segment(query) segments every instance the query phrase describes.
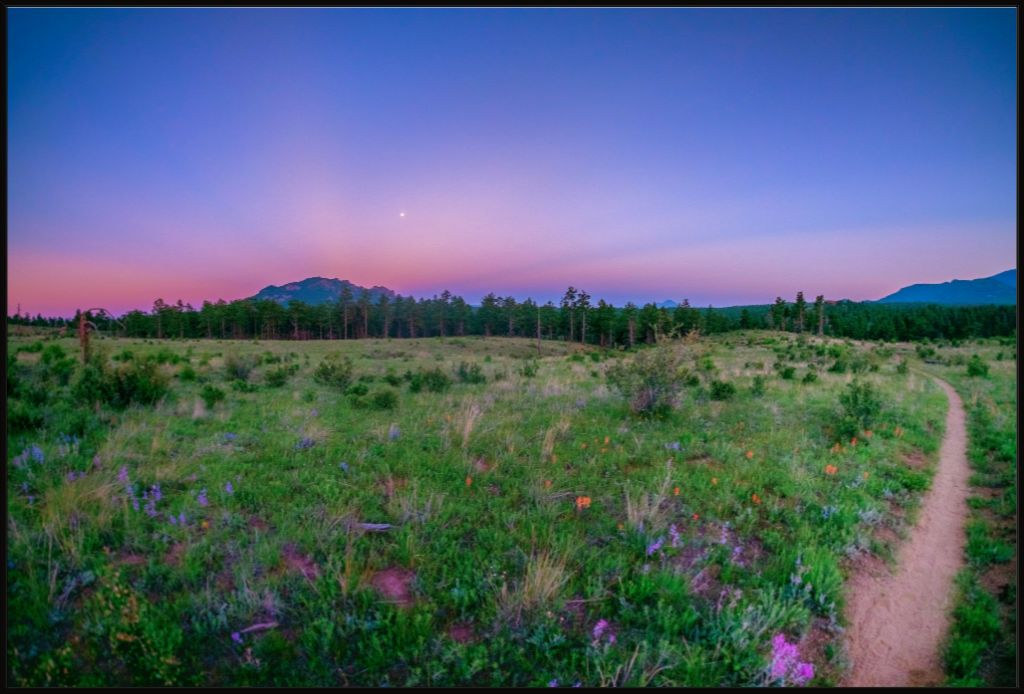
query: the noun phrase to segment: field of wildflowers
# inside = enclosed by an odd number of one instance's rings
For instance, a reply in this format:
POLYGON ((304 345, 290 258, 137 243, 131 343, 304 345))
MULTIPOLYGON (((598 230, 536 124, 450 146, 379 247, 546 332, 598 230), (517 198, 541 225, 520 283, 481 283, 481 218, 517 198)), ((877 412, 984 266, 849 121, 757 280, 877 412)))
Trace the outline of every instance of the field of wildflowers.
POLYGON ((94 366, 81 366, 70 338, 8 337, 8 683, 19 685, 343 685, 390 686, 830 685, 841 678, 844 578, 862 556, 889 554, 930 479, 945 416, 946 398, 925 375, 899 366, 904 352, 877 345, 754 331, 669 345, 681 384, 671 407, 639 415, 606 374, 636 356, 561 343, 499 338, 285 342, 96 340, 94 366), (121 385, 98 397, 107 381, 121 385))

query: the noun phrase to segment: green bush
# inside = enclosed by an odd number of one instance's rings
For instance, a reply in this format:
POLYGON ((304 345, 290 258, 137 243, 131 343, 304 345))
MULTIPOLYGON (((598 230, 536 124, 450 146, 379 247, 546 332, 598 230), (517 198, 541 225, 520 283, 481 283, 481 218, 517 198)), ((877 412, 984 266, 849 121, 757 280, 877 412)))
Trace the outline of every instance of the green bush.
POLYGON ((970 377, 986 377, 989 372, 989 367, 986 363, 982 361, 978 355, 974 355, 967 364, 967 375, 970 377))
POLYGON ((421 369, 411 376, 409 383, 410 391, 415 393, 420 391, 424 388, 431 392, 443 392, 449 388, 453 381, 446 373, 439 368, 436 367, 431 369, 421 369))
POLYGON ((839 397, 839 402, 842 408, 842 415, 839 428, 842 435, 855 436, 860 430, 871 429, 881 412, 882 406, 881 398, 873 386, 869 382, 852 381, 839 397))
POLYGON ((626 397, 633 413, 643 415, 664 415, 677 405, 682 383, 679 367, 680 357, 667 340, 663 340, 656 346, 639 352, 629 361, 622 360, 612 365, 607 372, 608 383, 626 397))
POLYGON ((530 359, 521 366, 518 373, 525 378, 532 378, 536 376, 539 369, 539 365, 536 360, 530 359))
POLYGON ((907 360, 904 358, 897 364, 896 371, 899 374, 904 375, 908 373, 909 368, 907 360))
POLYGON ((184 366, 178 374, 179 381, 187 382, 197 381, 198 375, 194 368, 190 365, 184 366))
POLYGON ((257 360, 251 355, 240 355, 236 353, 230 353, 225 358, 224 365, 225 371, 229 380, 236 380, 247 381, 251 372, 255 368, 257 360))
POLYGON ((486 379, 479 364, 473 363, 468 363, 463 361, 457 366, 456 374, 461 382, 474 384, 485 383, 486 379))
POLYGON ((224 400, 226 394, 222 390, 210 384, 206 384, 200 392, 200 395, 207 407, 211 409, 215 406, 217 402, 224 400))
POLYGON ((751 394, 755 397, 760 397, 764 395, 766 382, 765 377, 758 375, 754 377, 751 387, 751 394))
POLYGON ((807 384, 811 384, 817 381, 818 379, 817 375, 813 372, 808 371, 810 372, 806 373, 802 380, 802 383, 807 384))
POLYGON ((369 391, 369 387, 364 383, 358 382, 349 386, 345 391, 345 395, 357 397, 366 395, 369 391))
POLYGON ((353 374, 353 365, 351 359, 338 353, 333 353, 326 355, 314 372, 314 380, 319 383, 344 390, 352 380, 353 374))
POLYGON ((238 392, 254 392, 258 390, 258 387, 254 384, 242 380, 236 379, 230 383, 232 389, 238 392))
POLYGON ((736 392, 735 386, 730 382, 716 380, 711 382, 710 387, 710 397, 714 400, 726 400, 732 398, 736 392))
POLYGON ((380 410, 387 410, 394 409, 398 404, 399 396, 397 391, 391 388, 384 388, 374 391, 369 397, 371 407, 380 410))
POLYGON ((270 370, 265 375, 265 380, 267 385, 274 388, 281 387, 287 382, 289 377, 293 373, 293 369, 287 366, 281 366, 270 370))
POLYGON ((396 387, 400 386, 403 380, 401 376, 399 376, 390 370, 383 378, 384 381, 390 385, 396 387))
POLYGON ((795 367, 789 366, 784 366, 780 371, 780 377, 785 380, 790 380, 794 379, 795 375, 795 367))

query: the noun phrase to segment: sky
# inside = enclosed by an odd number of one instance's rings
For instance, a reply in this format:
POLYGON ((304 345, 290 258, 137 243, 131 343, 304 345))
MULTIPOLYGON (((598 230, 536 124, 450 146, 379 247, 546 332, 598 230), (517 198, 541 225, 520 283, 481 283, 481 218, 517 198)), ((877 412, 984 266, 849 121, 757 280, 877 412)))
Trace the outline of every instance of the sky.
POLYGON ((486 292, 556 301, 570 284, 614 303, 689 299, 694 306, 760 304, 801 292, 835 299, 874 300, 910 284, 989 276, 1016 266, 1016 9, 565 9, 13 9, 8 9, 8 312, 71 316, 77 308, 150 309, 155 299, 192 302, 249 297, 265 287, 322 275, 426 297, 448 289, 475 304, 486 292))

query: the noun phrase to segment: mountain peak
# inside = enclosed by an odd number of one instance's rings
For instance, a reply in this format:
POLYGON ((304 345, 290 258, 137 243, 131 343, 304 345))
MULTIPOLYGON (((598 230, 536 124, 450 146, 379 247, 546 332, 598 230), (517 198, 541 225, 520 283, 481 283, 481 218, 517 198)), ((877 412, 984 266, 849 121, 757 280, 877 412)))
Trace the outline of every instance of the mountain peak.
POLYGON ((993 276, 970 280, 955 279, 947 282, 934 284, 916 284, 905 287, 879 300, 878 303, 930 303, 954 305, 1016 304, 1016 269, 1011 269, 993 276))
POLYGON ((312 305, 338 301, 344 288, 348 288, 352 294, 353 299, 357 299, 363 291, 368 291, 371 303, 377 303, 382 296, 395 297, 395 292, 383 286, 375 286, 371 288, 364 288, 349 281, 336 278, 311 277, 297 282, 290 282, 280 286, 269 285, 250 298, 255 301, 272 300, 285 305, 291 301, 300 301, 312 305))

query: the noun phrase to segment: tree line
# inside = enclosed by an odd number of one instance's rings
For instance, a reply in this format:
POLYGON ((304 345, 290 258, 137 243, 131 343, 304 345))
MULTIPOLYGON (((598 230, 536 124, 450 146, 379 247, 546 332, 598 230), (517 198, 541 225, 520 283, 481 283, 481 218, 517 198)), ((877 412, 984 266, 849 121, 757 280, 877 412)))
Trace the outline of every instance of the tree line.
MULTIPOLYGON (((945 306, 932 304, 880 304, 845 301, 829 302, 821 294, 809 303, 800 291, 791 303, 778 296, 772 305, 697 309, 685 300, 672 310, 652 303, 616 307, 600 298, 595 304, 585 290, 569 287, 557 305, 489 293, 477 308, 448 291, 426 298, 381 295, 375 303, 366 291, 355 297, 347 287, 337 301, 313 305, 294 300, 285 305, 272 300, 204 301, 200 309, 178 300, 174 305, 157 298, 150 312, 130 311, 118 318, 94 312, 85 315, 100 331, 139 338, 289 339, 343 339, 437 337, 474 335, 512 336, 581 342, 609 348, 655 342, 660 335, 699 333, 712 334, 741 329, 770 329, 857 339, 902 340, 1008 336, 1016 334, 1016 305, 945 306)), ((8 317, 8 324, 76 328, 80 314, 70 319, 21 316, 8 317)))

